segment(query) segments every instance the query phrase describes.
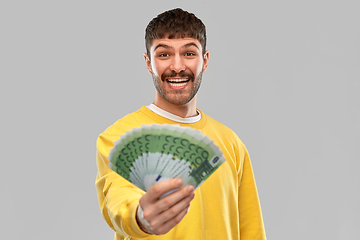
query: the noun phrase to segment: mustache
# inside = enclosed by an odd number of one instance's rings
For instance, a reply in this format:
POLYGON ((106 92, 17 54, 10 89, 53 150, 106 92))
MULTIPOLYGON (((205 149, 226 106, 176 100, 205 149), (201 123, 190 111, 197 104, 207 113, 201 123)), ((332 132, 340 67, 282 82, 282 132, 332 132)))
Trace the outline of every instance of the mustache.
POLYGON ((193 81, 195 77, 193 73, 190 71, 182 71, 179 73, 174 72, 176 71, 173 71, 169 72, 164 72, 161 76, 162 81, 165 81, 167 77, 168 78, 172 78, 176 77, 185 78, 189 78, 190 81, 193 81))

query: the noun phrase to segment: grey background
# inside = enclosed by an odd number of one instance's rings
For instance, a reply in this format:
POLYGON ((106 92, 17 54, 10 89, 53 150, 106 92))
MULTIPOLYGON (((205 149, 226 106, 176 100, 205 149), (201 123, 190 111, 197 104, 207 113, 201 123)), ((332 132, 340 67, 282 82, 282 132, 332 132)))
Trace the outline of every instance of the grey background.
POLYGON ((246 144, 252 159, 268 239, 358 239, 360 189, 359 185, 360 101, 360 26, 359 2, 347 0, 337 1, 227 1, 149 1, 126 3, 119 1, 73 1, 1 1, 0 5, 1 151, 1 239, 113 239, 113 233, 101 217, 94 185, 96 175, 95 142, 98 135, 108 126, 126 114, 152 102, 155 96, 151 78, 146 69, 144 61, 144 30, 148 22, 159 13, 175 7, 181 7, 196 14, 207 25, 210 60, 198 98, 198 107, 211 116, 232 128, 246 144))

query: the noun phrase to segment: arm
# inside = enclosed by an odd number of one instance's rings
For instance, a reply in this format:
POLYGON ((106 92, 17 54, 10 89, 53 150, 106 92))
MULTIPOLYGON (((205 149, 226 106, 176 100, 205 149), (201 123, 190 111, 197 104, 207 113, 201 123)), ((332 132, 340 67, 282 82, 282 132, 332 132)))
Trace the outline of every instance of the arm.
POLYGON ((143 238, 150 235, 141 230, 138 225, 135 218, 139 200, 144 193, 142 190, 137 188, 114 172, 107 167, 108 161, 99 151, 97 154, 97 160, 98 174, 96 180, 96 188, 101 212, 103 217, 111 228, 120 235, 125 236, 129 236, 139 238, 143 238))
POLYGON ((260 204, 256 185, 250 158, 246 149, 244 145, 243 149, 245 154, 240 154, 244 156, 242 168, 242 173, 240 177, 239 190, 239 205, 240 227, 240 234, 242 240, 265 240, 266 238, 260 204))
POLYGON ((155 185, 146 193, 139 189, 129 182, 107 167, 109 161, 100 152, 102 148, 98 145, 97 160, 98 173, 96 183, 97 193, 102 214, 108 225, 120 235, 140 238, 149 236, 149 233, 156 234, 165 234, 180 222, 187 212, 190 202, 194 197, 194 190, 192 186, 187 186, 179 190, 160 199, 163 194, 178 188, 182 185, 182 181, 178 179, 169 180, 155 185), (136 217, 139 203, 143 212, 142 222, 136 217), (149 230, 144 223, 151 227, 149 230))

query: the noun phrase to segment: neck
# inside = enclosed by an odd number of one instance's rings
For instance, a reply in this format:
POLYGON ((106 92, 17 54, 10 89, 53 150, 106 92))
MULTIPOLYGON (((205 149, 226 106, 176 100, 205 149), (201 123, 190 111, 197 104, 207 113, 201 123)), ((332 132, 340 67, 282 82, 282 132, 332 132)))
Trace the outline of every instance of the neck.
POLYGON ((155 99, 155 100, 153 103, 153 104, 162 109, 175 115, 182 117, 182 118, 193 117, 198 115, 196 108, 196 96, 189 102, 187 104, 183 105, 175 105, 170 103, 166 101, 161 101, 157 95, 155 99))

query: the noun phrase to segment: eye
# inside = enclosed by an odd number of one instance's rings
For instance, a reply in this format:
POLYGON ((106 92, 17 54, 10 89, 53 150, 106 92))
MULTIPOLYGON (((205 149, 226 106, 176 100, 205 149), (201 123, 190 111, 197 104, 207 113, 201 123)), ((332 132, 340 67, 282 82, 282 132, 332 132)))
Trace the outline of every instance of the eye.
POLYGON ((195 56, 195 54, 191 52, 188 52, 184 55, 187 56, 195 56))
POLYGON ((161 53, 163 54, 159 54, 159 57, 168 57, 170 55, 166 53, 161 53))

